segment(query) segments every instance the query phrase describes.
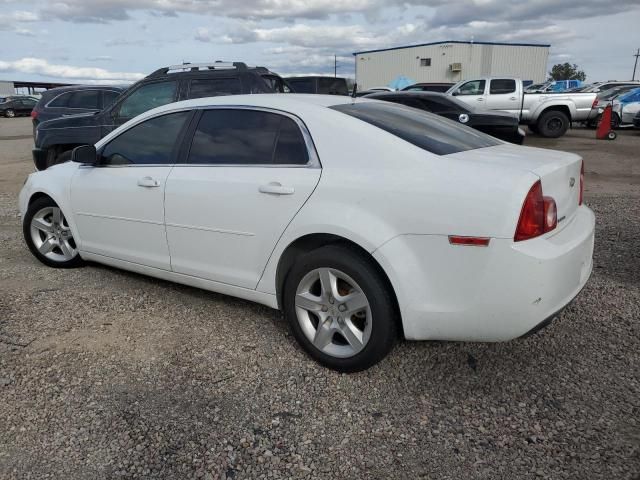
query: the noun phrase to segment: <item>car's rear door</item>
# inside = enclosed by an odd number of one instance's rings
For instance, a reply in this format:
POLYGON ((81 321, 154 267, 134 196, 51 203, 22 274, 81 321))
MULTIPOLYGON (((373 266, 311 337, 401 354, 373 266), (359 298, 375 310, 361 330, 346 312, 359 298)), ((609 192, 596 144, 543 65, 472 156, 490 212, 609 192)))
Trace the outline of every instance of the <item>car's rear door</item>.
POLYGON ((293 116, 280 112, 258 109, 224 107, 202 111, 191 141, 182 149, 185 153, 182 163, 176 165, 169 176, 165 196, 165 219, 172 271, 237 286, 254 289, 281 234, 311 194, 319 180, 321 172, 320 165, 308 133, 302 123, 293 116))
POLYGON ((179 139, 183 136, 191 112, 183 111, 157 116, 135 125, 114 138, 101 149, 98 166, 81 166, 73 178, 71 188, 72 207, 83 251, 166 270, 171 269, 164 224, 164 199, 166 180, 178 154, 179 139))
POLYGON ((504 78, 504 79, 497 78, 490 80, 488 91, 486 98, 486 108, 490 110, 501 110, 513 113, 519 113, 520 107, 520 98, 517 91, 517 83, 515 79, 504 78))

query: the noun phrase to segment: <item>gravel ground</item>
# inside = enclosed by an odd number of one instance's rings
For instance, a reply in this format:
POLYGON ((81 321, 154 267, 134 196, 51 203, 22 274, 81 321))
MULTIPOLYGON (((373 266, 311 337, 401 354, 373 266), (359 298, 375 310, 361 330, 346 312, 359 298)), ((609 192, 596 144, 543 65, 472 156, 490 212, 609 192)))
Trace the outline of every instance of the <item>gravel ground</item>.
POLYGON ((30 169, 29 119, 0 120, 0 423, 0 479, 204 478, 485 479, 640 479, 640 186, 640 134, 624 131, 616 142, 595 142, 592 132, 574 130, 565 138, 553 141, 530 137, 527 143, 579 152, 585 156, 587 168, 587 201, 598 217, 594 274, 582 293, 548 328, 530 338, 500 344, 401 342, 384 362, 362 374, 342 375, 319 367, 299 350, 278 313, 251 303, 100 266, 64 271, 45 268, 30 255, 22 241, 15 197, 30 169))

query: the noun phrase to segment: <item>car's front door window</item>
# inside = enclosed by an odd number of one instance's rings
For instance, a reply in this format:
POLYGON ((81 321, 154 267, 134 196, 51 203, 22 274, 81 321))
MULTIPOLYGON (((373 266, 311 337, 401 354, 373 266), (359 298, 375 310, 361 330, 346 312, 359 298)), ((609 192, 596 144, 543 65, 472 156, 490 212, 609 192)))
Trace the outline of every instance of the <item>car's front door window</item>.
POLYGON ((168 165, 173 163, 174 153, 176 146, 176 141, 190 112, 184 111, 151 118, 129 129, 107 144, 102 151, 100 165, 168 165))
POLYGON ((474 80, 465 83, 457 89, 458 95, 483 95, 485 90, 485 80, 474 80))
POLYGON ((119 108, 116 118, 117 123, 122 123, 146 111, 175 101, 177 88, 177 82, 172 81, 168 82, 159 82, 148 84, 142 86, 127 97, 122 103, 119 108))

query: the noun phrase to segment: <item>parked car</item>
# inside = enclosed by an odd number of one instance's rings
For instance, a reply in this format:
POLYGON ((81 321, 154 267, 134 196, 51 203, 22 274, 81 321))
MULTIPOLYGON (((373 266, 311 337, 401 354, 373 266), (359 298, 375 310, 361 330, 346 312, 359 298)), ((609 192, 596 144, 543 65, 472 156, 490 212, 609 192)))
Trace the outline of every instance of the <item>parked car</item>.
MULTIPOLYGON (((598 123, 605 107, 612 102, 619 96, 632 89, 639 88, 632 85, 626 85, 622 86, 618 86, 598 93, 596 99, 593 104, 591 113, 586 123, 590 127, 595 127, 598 123)), ((612 125, 615 129, 619 124, 619 118, 612 117, 612 125)))
POLYGON ((297 340, 315 360, 340 371, 358 371, 376 363, 389 352, 398 334, 413 340, 501 341, 516 338, 544 326, 581 291, 591 274, 595 216, 583 203, 583 166, 579 155, 508 144, 444 118, 394 103, 343 96, 297 95, 246 95, 181 101, 145 112, 109 134, 96 144, 75 148, 69 162, 29 175, 19 197, 25 241, 36 258, 51 267, 75 267, 89 260, 250 300, 282 310, 297 340))
POLYGON ((525 137, 524 131, 519 128, 519 120, 517 116, 511 113, 496 111, 477 111, 465 103, 458 100, 454 97, 434 92, 381 92, 368 95, 367 98, 387 101, 404 105, 426 111, 447 118, 511 143, 522 144, 525 137))
POLYGON ((0 115, 8 118, 12 118, 18 116, 29 116, 32 110, 36 104, 36 100, 29 98, 16 98, 10 99, 0 104, 0 115))
POLYGON ((45 91, 36 106, 31 113, 35 133, 35 129, 39 123, 66 116, 80 114, 93 114, 113 104, 116 99, 128 86, 75 85, 55 88, 45 91))
POLYGON ((302 76, 298 77, 287 77, 286 80, 293 90, 294 93, 320 94, 341 95, 348 95, 349 91, 346 79, 340 77, 318 76, 302 76))
POLYGON ((587 93, 599 93, 614 87, 630 85, 631 86, 640 87, 640 81, 606 81, 602 82, 596 82, 592 84, 586 86, 580 91, 587 93))
POLYGON ((241 62, 231 63, 215 62, 198 64, 189 63, 161 68, 138 82, 121 94, 114 103, 97 114, 71 116, 40 123, 36 129, 35 146, 33 157, 37 169, 42 169, 54 164, 69 160, 73 148, 79 145, 93 144, 113 130, 132 118, 146 111, 161 105, 185 99, 224 95, 233 95, 245 93, 263 93, 286 92, 285 82, 276 74, 263 67, 249 67, 241 62))
POLYGON ((408 91, 417 92, 422 91, 433 92, 437 92, 444 93, 455 84, 453 83, 418 83, 406 87, 400 90, 403 91, 408 91))
POLYGON ((613 102, 612 109, 612 122, 615 127, 633 125, 633 119, 638 111, 640 111, 640 88, 636 88, 618 96, 613 102))
POLYGON ((521 124, 527 125, 530 130, 545 137, 556 138, 565 134, 572 122, 582 122, 588 120, 592 105, 596 97, 596 93, 523 93, 523 85, 520 79, 504 77, 498 78, 483 77, 459 82, 450 89, 446 94, 454 96, 478 110, 503 110, 519 115, 521 124))

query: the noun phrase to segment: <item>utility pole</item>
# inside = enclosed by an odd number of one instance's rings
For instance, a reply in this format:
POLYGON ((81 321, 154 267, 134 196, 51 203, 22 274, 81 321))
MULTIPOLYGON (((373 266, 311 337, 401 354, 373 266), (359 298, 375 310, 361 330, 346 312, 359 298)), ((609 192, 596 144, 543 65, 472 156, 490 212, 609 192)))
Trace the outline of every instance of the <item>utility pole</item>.
MULTIPOLYGON (((334 78, 338 77, 337 76, 337 57, 334 53, 334 78)), ((634 76, 635 74, 635 67, 634 69, 634 76)), ((637 62, 637 57, 636 60, 637 62)))
POLYGON ((635 58, 635 60, 633 72, 632 81, 635 80, 636 69, 638 61, 638 57, 640 57, 640 48, 639 48, 634 56, 635 58))

